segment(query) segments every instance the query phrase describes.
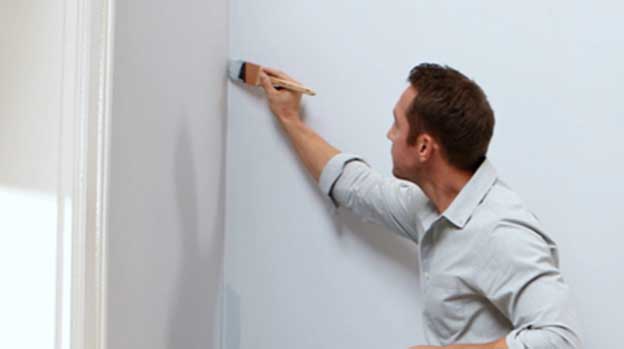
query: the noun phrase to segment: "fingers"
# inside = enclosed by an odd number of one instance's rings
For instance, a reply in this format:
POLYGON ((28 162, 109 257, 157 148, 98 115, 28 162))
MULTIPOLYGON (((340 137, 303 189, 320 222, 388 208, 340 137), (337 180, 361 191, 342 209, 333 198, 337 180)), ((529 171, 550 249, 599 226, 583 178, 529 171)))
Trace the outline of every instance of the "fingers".
POLYGON ((277 92, 277 91, 273 86, 270 80, 268 75, 262 71, 260 73, 260 82, 262 86, 267 94, 268 95, 270 95, 277 92))
POLYGON ((301 84, 301 83, 282 71, 281 70, 273 69, 275 68, 262 67, 262 70, 265 71, 268 75, 295 82, 299 84, 301 84))

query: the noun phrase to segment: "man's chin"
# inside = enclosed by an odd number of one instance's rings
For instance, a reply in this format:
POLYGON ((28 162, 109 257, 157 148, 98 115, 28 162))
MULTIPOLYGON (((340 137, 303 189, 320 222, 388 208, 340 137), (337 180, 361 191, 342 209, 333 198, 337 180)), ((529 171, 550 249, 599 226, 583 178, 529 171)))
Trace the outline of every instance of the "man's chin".
POLYGON ((406 179, 401 175, 400 171, 399 171, 395 168, 393 168, 392 172, 393 176, 399 179, 406 179))

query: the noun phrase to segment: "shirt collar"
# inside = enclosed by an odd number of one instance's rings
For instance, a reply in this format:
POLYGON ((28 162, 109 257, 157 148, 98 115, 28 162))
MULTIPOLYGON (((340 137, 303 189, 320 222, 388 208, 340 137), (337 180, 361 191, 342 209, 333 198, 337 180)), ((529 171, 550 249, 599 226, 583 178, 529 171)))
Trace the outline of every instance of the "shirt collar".
POLYGON ((496 170, 487 158, 486 158, 462 189, 442 215, 453 224, 459 228, 463 228, 473 213, 475 209, 485 196, 494 183, 497 177, 496 170))

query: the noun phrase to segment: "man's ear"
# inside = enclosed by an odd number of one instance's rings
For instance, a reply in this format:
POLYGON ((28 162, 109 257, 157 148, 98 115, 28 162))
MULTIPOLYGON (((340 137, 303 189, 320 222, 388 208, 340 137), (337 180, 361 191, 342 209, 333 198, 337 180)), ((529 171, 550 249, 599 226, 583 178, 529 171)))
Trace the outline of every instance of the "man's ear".
POLYGON ((433 154, 434 148, 438 148, 437 147, 433 138, 427 133, 422 133, 417 136, 416 147, 417 151, 417 155, 420 161, 424 162, 431 158, 433 154))

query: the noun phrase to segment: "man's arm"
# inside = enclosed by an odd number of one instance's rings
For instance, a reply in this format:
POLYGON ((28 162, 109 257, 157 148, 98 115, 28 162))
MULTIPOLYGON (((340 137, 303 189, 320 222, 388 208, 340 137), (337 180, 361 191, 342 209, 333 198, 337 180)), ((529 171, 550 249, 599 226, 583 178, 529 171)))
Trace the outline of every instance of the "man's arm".
POLYGON ((495 341, 481 344, 456 344, 444 346, 435 346, 419 345, 410 347, 409 349, 439 349, 443 348, 448 349, 508 349, 506 342, 505 337, 502 337, 495 341))
POLYGON ((479 273, 475 277, 475 285, 499 311, 507 317, 514 328, 505 338, 510 349, 544 349, 548 348, 567 349, 578 349, 582 347, 580 338, 578 321, 570 291, 559 270, 556 246, 552 240, 529 227, 514 221, 505 221, 498 224, 493 230, 483 249, 483 258, 479 273))
MULTIPOLYGON (((261 83, 268 97, 271 109, 276 116, 291 142, 299 157, 308 171, 314 179, 318 182, 321 172, 330 159, 341 152, 328 143, 302 121, 300 115, 300 106, 301 94, 299 93, 287 90, 278 90, 273 87, 266 73, 261 71, 261 83)), ((263 70, 274 76, 298 82, 282 72, 268 68, 263 68, 263 70)))
MULTIPOLYGON (((427 216, 432 211, 425 196, 414 184, 404 182, 392 177, 383 177, 357 156, 342 153, 337 149, 329 144, 315 132, 304 124, 299 115, 299 106, 301 94, 285 90, 278 90, 273 87, 266 74, 261 72, 261 83, 268 96, 270 107, 288 136, 299 157, 313 178, 318 182, 322 192, 330 197, 336 206, 344 206, 366 221, 383 225, 405 237, 417 242, 422 231, 421 216, 427 216)), ((269 74, 280 78, 296 81, 284 73, 268 68, 262 68, 269 74)))
POLYGON ((512 324, 513 330, 498 342, 479 344, 457 344, 446 346, 416 346, 409 349, 432 349, 436 348, 459 349, 496 349, 500 348, 519 349, 580 349, 582 345, 578 331, 578 321, 568 286, 560 274, 556 252, 556 245, 550 240, 524 225, 509 221, 499 223, 492 231, 480 254, 483 258, 478 267, 479 272, 471 282, 512 324))

